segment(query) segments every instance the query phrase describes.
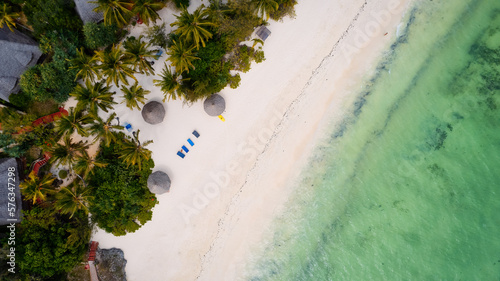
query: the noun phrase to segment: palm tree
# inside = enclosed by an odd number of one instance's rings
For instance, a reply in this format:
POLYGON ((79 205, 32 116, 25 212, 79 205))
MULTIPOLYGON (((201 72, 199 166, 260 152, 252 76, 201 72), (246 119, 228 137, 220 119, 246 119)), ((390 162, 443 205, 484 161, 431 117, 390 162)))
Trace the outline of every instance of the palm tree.
POLYGON ((53 181, 55 180, 50 173, 40 178, 32 171, 29 175, 27 180, 21 183, 20 182, 20 186, 22 193, 26 199, 31 200, 33 204, 38 200, 45 201, 48 194, 55 192, 52 186, 53 181))
POLYGON ((133 7, 133 12, 138 15, 143 22, 144 22, 148 27, 150 22, 151 22, 155 23, 160 17, 156 11, 162 9, 165 5, 163 2, 151 0, 135 0, 134 9, 133 7))
POLYGON ((76 55, 73 59, 69 60, 71 66, 68 68, 80 70, 76 73, 75 81, 79 79, 88 80, 94 82, 95 77, 100 78, 98 72, 96 71, 95 58, 87 55, 83 51, 82 47, 79 51, 78 49, 76 55))
POLYGON ((50 150, 51 157, 50 160, 52 163, 56 163, 58 165, 67 165, 71 167, 76 160, 84 154, 86 149, 90 146, 85 142, 81 141, 77 142, 73 142, 71 136, 67 133, 63 138, 63 143, 56 143, 50 150))
POLYGON ((270 14, 277 11, 279 7, 278 3, 274 0, 251 0, 251 3, 254 8, 255 12, 259 17, 263 18, 265 17, 267 21, 268 20, 270 14))
POLYGON ((116 113, 112 113, 104 122, 98 115, 95 119, 96 122, 92 124, 89 128, 90 133, 95 137, 93 142, 100 140, 100 139, 104 141, 106 146, 109 146, 112 141, 116 141, 116 136, 113 130, 122 130, 124 127, 117 125, 111 125, 111 123, 116 116, 116 113))
POLYGON ((139 135, 140 131, 139 129, 135 135, 134 133, 134 138, 130 139, 125 139, 120 143, 121 150, 119 158, 123 159, 127 166, 132 165, 138 165, 140 171, 142 166, 142 162, 151 159, 151 151, 144 147, 154 142, 151 139, 141 144, 139 140, 139 135))
POLYGON ((79 210, 83 210, 88 215, 88 203, 92 196, 89 196, 90 189, 86 188, 79 183, 73 180, 73 183, 67 187, 63 187, 56 195, 56 199, 55 206, 57 210, 64 214, 70 214, 70 218, 79 210))
POLYGON ((13 33, 15 26, 16 28, 16 18, 20 17, 21 15, 20 13, 14 12, 12 11, 12 7, 6 3, 4 3, 0 8, 0 28, 3 28, 5 24, 13 33))
POLYGON ((101 71, 101 74, 105 77, 107 77, 106 80, 107 85, 111 84, 111 82, 114 82, 116 86, 119 86, 119 81, 123 82, 126 85, 128 85, 127 76, 137 81, 133 74, 134 74, 133 67, 131 60, 129 59, 121 48, 121 45, 114 46, 108 51, 100 50, 102 51, 95 51, 95 59, 101 63, 98 67, 101 71))
POLYGON ((83 125, 90 124, 94 119, 89 115, 85 114, 85 116, 81 110, 76 110, 71 106, 68 116, 62 116, 55 124, 55 132, 60 136, 73 134, 76 131, 79 135, 84 136, 88 136, 87 130, 83 125))
POLYGON ((151 63, 146 59, 151 59, 155 57, 155 50, 147 50, 150 44, 141 41, 142 37, 141 35, 138 39, 132 38, 134 37, 129 37, 124 43, 125 52, 126 56, 134 66, 134 72, 137 68, 139 73, 144 73, 147 75, 154 74, 154 70, 151 65, 151 63))
POLYGON ((204 9, 205 6, 203 4, 191 14, 188 12, 186 7, 184 7, 180 15, 176 16, 177 20, 170 26, 177 26, 175 33, 179 34, 184 39, 188 42, 193 42, 198 50, 200 43, 205 48, 205 41, 212 37, 212 33, 205 28, 207 27, 216 25, 209 18, 210 13, 209 13, 208 9, 204 9))
POLYGON ((102 168, 106 166, 108 164, 91 157, 90 156, 87 151, 84 151, 77 159, 73 167, 74 171, 78 174, 82 176, 84 179, 88 177, 89 174, 93 174, 93 169, 96 167, 102 168))
POLYGON ((177 71, 181 73, 185 71, 189 73, 189 69, 194 67, 192 61, 199 58, 195 56, 192 52, 195 47, 196 46, 188 47, 181 41, 177 41, 173 40, 173 44, 168 51, 169 58, 168 59, 176 69, 177 71))
POLYGON ((117 26, 121 28, 125 25, 127 25, 133 15, 132 9, 133 5, 130 1, 110 0, 97 0, 95 1, 89 1, 89 3, 97 4, 97 7, 93 10, 96 12, 103 12, 104 20, 104 25, 111 25, 115 24, 117 26))
POLYGON ((139 103, 145 104, 146 98, 145 100, 145 95, 149 94, 151 92, 148 90, 143 89, 137 82, 134 85, 129 88, 122 86, 121 89, 124 95, 123 96, 124 100, 120 103, 125 103, 127 107, 133 110, 134 108, 141 109, 139 105, 139 103))
POLYGON ((92 114, 97 115, 98 108, 108 113, 108 109, 113 109, 113 104, 117 104, 113 100, 113 94, 116 92, 110 92, 110 86, 105 86, 102 81, 94 84, 90 81, 88 79, 85 83, 85 87, 79 84, 75 87, 72 93, 69 94, 74 97, 75 97, 78 102, 76 108, 77 111, 83 110, 87 110, 92 114))
POLYGON ((162 73, 160 74, 161 80, 153 80, 155 86, 160 87, 162 92, 164 93, 164 97, 163 102, 171 98, 175 100, 182 95, 179 91, 179 88, 182 82, 189 80, 189 78, 183 79, 175 72, 172 72, 170 68, 165 64, 162 73))

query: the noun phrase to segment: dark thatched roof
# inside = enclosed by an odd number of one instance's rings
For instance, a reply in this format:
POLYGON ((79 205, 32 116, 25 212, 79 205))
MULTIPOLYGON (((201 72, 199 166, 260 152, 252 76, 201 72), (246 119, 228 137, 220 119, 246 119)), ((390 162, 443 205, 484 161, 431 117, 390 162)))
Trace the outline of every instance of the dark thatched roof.
POLYGON ((22 205, 21 196, 19 188, 19 181, 18 166, 15 158, 4 158, 0 160, 0 180, 2 184, 2 188, 0 188, 0 225, 4 225, 21 221, 21 209, 22 205), (9 168, 13 168, 11 167, 15 168, 14 175, 9 175, 9 168), (15 206, 14 210, 8 210, 8 208, 13 208, 12 204, 16 205, 15 206), (7 183, 12 183, 15 185, 10 185, 7 183), (14 190, 9 190, 10 187, 14 190), (15 179, 15 182, 12 180, 15 179))
POLYGON ((96 8, 98 4, 89 3, 90 0, 74 0, 76 10, 82 20, 84 24, 91 22, 93 22, 97 23, 103 20, 103 13, 101 12, 94 12, 94 8, 96 8))
POLYGON ((168 192, 169 192, 171 181, 168 175, 165 173, 161 171, 155 171, 148 177, 147 184, 150 191, 155 194, 162 194, 168 192))
POLYGON ((256 35, 262 39, 264 41, 268 38, 271 33, 271 31, 265 26, 261 26, 257 29, 256 34, 256 35))
POLYGON ((16 30, 12 31, 5 27, 0 29, 0 98, 7 100, 11 93, 16 93, 19 89, 18 80, 23 72, 36 63, 42 54, 38 47, 38 43, 26 35, 16 30))
POLYGON ((151 101, 143 107, 142 111, 142 115, 145 121, 150 124, 158 124, 162 122, 164 118, 165 114, 165 109, 162 103, 155 101, 151 101))
POLYGON ((217 116, 223 113, 225 109, 225 101, 223 97, 217 94, 213 94, 208 98, 204 101, 204 108, 207 114, 211 116, 217 116))

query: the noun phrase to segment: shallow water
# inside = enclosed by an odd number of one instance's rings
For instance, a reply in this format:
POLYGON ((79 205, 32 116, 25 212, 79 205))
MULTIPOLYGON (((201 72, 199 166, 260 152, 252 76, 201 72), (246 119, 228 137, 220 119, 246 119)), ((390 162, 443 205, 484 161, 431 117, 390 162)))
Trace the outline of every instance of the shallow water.
POLYGON ((333 128, 327 144, 317 147, 294 198, 290 201, 284 214, 275 220, 272 231, 257 258, 249 267, 247 280, 500 280, 500 0, 446 0, 442 1, 419 1, 407 16, 398 38, 385 55, 374 77, 369 78, 350 115, 341 126, 333 128))

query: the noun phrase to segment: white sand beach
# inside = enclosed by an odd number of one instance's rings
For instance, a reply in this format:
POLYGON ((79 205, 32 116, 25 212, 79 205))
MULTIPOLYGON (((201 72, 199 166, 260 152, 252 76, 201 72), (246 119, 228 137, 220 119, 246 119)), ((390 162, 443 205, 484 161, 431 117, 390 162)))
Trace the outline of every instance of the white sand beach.
MULTIPOLYGON (((295 185, 312 149, 320 142, 326 128, 341 120, 354 102, 353 92, 361 89, 360 81, 372 72, 383 51, 397 36, 396 31, 411 0, 342 0, 298 1, 295 19, 286 19, 282 22, 271 22, 268 27, 272 33, 263 46, 266 58, 262 64, 253 64, 250 72, 241 74, 241 86, 236 89, 225 89, 220 93, 226 101, 225 122, 204 113, 202 101, 189 106, 179 101, 165 101, 166 115, 162 124, 150 125, 144 122, 139 110, 131 111, 122 104, 114 108, 121 122, 129 122, 135 130, 140 129, 140 139, 155 141, 148 148, 152 150, 155 170, 162 170, 170 176, 172 185, 169 193, 158 196, 159 204, 154 208, 153 219, 136 232, 118 238, 99 229, 92 239, 99 242, 101 248, 119 247, 125 253, 127 279, 132 281, 151 280, 237 280, 242 278, 246 263, 265 232, 292 192, 300 192, 301 187, 295 185), (183 160, 175 154, 185 145, 190 149, 183 160), (196 129, 201 135, 198 139, 191 134, 196 129), (195 142, 193 148, 187 144, 188 137, 195 142)), ((162 93, 151 82, 158 76, 140 77, 140 84, 151 92, 147 100, 162 101, 162 93)), ((171 9, 163 9, 160 14, 167 25, 175 20, 171 9)), ((153 65, 158 74, 163 66, 165 55, 153 65)), ((139 26, 132 31, 132 35, 139 35, 143 27, 139 26)), ((189 11, 194 10, 201 2, 192 1, 189 11)))

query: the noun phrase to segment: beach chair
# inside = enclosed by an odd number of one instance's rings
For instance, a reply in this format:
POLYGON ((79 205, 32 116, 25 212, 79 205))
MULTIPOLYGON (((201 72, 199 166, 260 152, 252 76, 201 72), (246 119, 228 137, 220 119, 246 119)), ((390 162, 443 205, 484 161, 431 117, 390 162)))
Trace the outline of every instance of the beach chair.
POLYGON ((184 158, 185 156, 182 152, 178 151, 177 154, 179 157, 184 158))
POLYGON ((131 132, 133 129, 131 124, 126 122, 124 122, 124 128, 129 132, 131 132))
POLYGON ((187 140, 190 145, 193 146, 194 146, 194 142, 189 138, 187 140))
POLYGON ((163 50, 161 49, 157 50, 157 51, 154 56, 155 60, 158 60, 161 56, 163 54, 163 50))
POLYGON ((187 154, 189 151, 186 146, 183 145, 182 148, 187 154))
POLYGON ((218 116, 218 117, 221 121, 225 122, 225 118, 221 115, 218 116))
POLYGON ((191 133, 197 138, 199 138, 200 134, 195 130, 191 133))

